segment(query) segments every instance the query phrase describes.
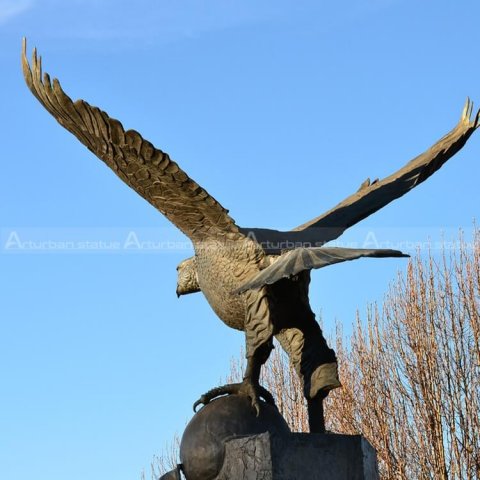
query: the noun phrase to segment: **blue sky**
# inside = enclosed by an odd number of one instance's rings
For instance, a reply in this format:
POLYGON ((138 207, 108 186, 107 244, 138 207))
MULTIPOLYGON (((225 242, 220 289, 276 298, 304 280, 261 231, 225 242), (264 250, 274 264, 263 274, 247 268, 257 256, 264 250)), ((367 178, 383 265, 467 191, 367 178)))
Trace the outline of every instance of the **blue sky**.
MULTIPOLYGON (((44 59, 44 69, 60 79, 68 94, 98 106, 166 151, 196 180, 223 204, 240 225, 288 229, 324 212, 355 190, 366 177, 384 177, 430 146, 456 124, 467 94, 480 105, 480 68, 478 60, 479 3, 473 0, 454 2, 443 0, 229 1, 0 0, 0 40, 2 135, 0 203, 0 478, 11 480, 59 480, 136 479, 175 432, 182 431, 198 395, 219 383, 244 341, 243 335, 227 328, 215 316, 201 295, 175 298, 176 265, 191 253, 181 234, 55 122, 26 89, 20 71, 21 36, 28 36, 29 48, 37 46, 44 59), (140 241, 151 242, 144 249, 123 247, 132 234, 140 241), (62 249, 62 242, 83 242, 85 249, 62 249), (5 248, 18 238, 32 248, 5 248)), ((476 135, 464 149, 423 185, 350 230, 341 240, 361 247, 372 241, 410 251, 418 244, 436 243, 456 235, 459 227, 471 232, 472 220, 479 215, 480 135, 476 135)), ((405 259, 360 260, 321 270, 313 274, 311 297, 314 310, 322 314, 326 333, 332 335, 336 318, 348 333, 357 308, 364 312, 368 301, 380 302, 388 286, 406 266, 405 259)))

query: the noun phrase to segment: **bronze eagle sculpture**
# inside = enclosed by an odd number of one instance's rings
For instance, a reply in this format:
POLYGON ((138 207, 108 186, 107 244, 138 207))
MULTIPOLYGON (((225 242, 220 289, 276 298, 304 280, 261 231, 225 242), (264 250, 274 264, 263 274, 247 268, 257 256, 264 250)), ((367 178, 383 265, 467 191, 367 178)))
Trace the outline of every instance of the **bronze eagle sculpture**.
POLYGON ((240 228, 229 215, 227 210, 194 181, 166 154, 133 130, 125 130, 120 122, 82 100, 72 101, 62 89, 58 80, 51 81, 48 74, 42 74, 41 60, 34 49, 30 66, 26 56, 26 42, 24 38, 22 54, 23 73, 27 84, 32 93, 59 123, 74 135, 120 177, 128 185, 157 209, 192 240, 195 255, 178 265, 177 296, 201 291, 215 312, 226 325, 245 332, 247 364, 243 382, 215 388, 200 397, 194 406, 207 403, 216 396, 231 393, 248 394, 258 413, 260 397, 273 404, 272 395, 259 384, 260 372, 272 349, 272 338, 276 337, 289 356, 301 380, 308 406, 310 429, 313 433, 324 431, 322 402, 330 390, 340 386, 335 353, 328 346, 309 304, 308 292, 311 270, 336 263, 363 257, 406 257, 401 251, 382 249, 356 249, 325 247, 325 243, 337 238, 347 229, 423 182, 461 149, 480 123, 480 111, 472 118, 473 103, 467 98, 459 123, 446 135, 425 152, 388 177, 371 182, 368 178, 356 192, 322 215, 287 232, 261 228, 240 228))

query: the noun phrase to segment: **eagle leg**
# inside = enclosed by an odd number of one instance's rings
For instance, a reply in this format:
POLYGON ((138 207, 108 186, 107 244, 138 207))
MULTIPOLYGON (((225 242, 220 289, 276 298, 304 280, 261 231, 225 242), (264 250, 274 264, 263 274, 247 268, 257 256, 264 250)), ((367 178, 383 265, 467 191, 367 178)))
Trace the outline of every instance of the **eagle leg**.
POLYGON ((327 395, 320 392, 312 399, 307 399, 308 419, 309 425, 309 429, 310 433, 325 433, 325 425, 324 414, 323 401, 326 396, 327 395))
POLYGON ((261 367, 266 361, 273 347, 271 339, 259 347, 252 356, 248 357, 244 378, 241 383, 228 384, 220 387, 217 387, 205 393, 194 403, 193 407, 194 411, 201 404, 205 405, 215 398, 222 395, 234 394, 247 395, 250 399, 258 417, 260 410, 260 405, 259 401, 261 397, 269 404, 275 406, 274 398, 268 390, 261 386, 259 382, 261 367))

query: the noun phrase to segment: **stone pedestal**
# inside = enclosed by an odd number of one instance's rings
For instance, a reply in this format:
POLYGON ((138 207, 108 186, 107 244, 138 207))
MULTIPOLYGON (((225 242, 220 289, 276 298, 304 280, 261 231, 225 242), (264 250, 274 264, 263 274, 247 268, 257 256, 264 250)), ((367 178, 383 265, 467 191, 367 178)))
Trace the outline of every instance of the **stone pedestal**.
POLYGON ((262 434, 233 439, 226 442, 225 459, 221 471, 215 480, 375 480, 379 479, 376 457, 376 453, 369 443, 361 436, 330 434, 308 434, 294 433, 286 435, 273 435, 269 433, 262 434))

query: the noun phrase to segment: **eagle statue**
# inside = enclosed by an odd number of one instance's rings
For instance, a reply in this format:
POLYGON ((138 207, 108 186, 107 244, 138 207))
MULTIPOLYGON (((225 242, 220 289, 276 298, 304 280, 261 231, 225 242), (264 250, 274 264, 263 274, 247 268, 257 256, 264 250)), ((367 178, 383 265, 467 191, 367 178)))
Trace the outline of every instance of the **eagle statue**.
POLYGON ((326 213, 289 231, 280 231, 263 228, 243 228, 236 224, 223 206, 192 179, 164 152, 145 139, 136 130, 125 130, 120 122, 110 117, 103 111, 82 100, 72 101, 61 88, 59 81, 42 72, 41 60, 34 49, 30 66, 26 56, 26 42, 24 38, 22 54, 23 74, 29 89, 52 116, 109 167, 128 185, 157 209, 192 241, 195 255, 178 264, 177 296, 202 291, 214 311, 226 325, 245 332, 247 364, 242 382, 215 388, 202 395, 193 407, 207 403, 217 396, 232 393, 247 394, 258 413, 260 397, 273 404, 272 395, 259 384, 260 372, 270 353, 274 336, 287 353, 301 380, 308 407, 310 431, 324 432, 323 401, 329 391, 340 386, 335 353, 328 346, 309 304, 308 294, 311 270, 362 257, 401 257, 406 255, 397 250, 338 248, 323 245, 337 238, 347 229, 423 182, 460 150, 479 125, 480 110, 472 119, 473 104, 468 98, 458 124, 429 149, 386 178, 371 182, 368 178, 358 190, 326 213))

